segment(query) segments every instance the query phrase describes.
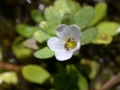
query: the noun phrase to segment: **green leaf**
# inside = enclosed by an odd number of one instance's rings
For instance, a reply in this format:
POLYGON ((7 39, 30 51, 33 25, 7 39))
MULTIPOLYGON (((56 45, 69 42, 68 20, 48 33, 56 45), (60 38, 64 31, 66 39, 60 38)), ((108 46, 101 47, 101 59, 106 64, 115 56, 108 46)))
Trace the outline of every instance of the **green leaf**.
POLYGON ((12 45, 12 49, 17 58, 24 58, 29 56, 32 52, 30 49, 24 47, 23 44, 22 44, 24 39, 21 37, 17 37, 14 41, 12 45))
POLYGON ((93 39, 93 43, 96 44, 108 44, 112 42, 112 37, 118 34, 119 33, 118 29, 120 26, 118 23, 114 22, 109 22, 105 21, 103 22, 102 22, 97 26, 99 30, 99 32, 96 38, 95 39, 94 41, 93 39))
POLYGON ((94 79, 98 72, 100 67, 99 63, 93 60, 91 60, 91 71, 89 75, 89 76, 90 79, 94 79))
POLYGON ((98 33, 97 37, 92 41, 92 43, 97 44, 110 44, 111 43, 113 39, 112 40, 112 36, 102 33, 98 33))
POLYGON ((99 34, 100 33, 108 35, 113 36, 119 33, 118 31, 117 31, 120 26, 120 24, 116 22, 111 22, 106 21, 102 22, 99 24, 97 26, 99 30, 99 34))
POLYGON ((59 75, 65 77, 66 71, 65 67, 60 63, 58 63, 56 64, 57 70, 58 73, 57 74, 59 73, 59 75))
POLYGON ((34 55, 36 58, 45 59, 50 58, 54 56, 54 52, 52 51, 47 47, 46 47, 44 48, 43 48, 35 52, 34 55))
POLYGON ((47 21, 51 22, 57 26, 58 25, 61 23, 61 17, 59 12, 57 11, 59 10, 57 10, 52 6, 45 8, 44 13, 45 17, 47 21))
POLYGON ((82 30, 87 27, 88 24, 90 23, 94 16, 94 9, 90 6, 86 6, 84 7, 77 12, 74 18, 75 20, 75 22, 80 28, 82 30))
POLYGON ((5 73, 1 73, 0 76, 0 82, 4 82, 8 84, 17 84, 18 80, 17 75, 15 72, 3 72, 5 73))
POLYGON ((78 82, 78 86, 79 90, 89 90, 88 82, 87 81, 85 77, 79 72, 78 75, 79 77, 78 82))
POLYGON ((42 17, 42 12, 41 14, 39 10, 32 10, 31 12, 31 16, 34 21, 38 23, 43 20, 44 20, 43 15, 42 17))
POLYGON ((79 3, 73 0, 70 0, 67 2, 68 6, 69 10, 70 8, 70 12, 73 16, 74 17, 77 12, 81 9, 81 7, 79 3))
POLYGON ((93 41, 97 35, 98 33, 98 29, 95 27, 91 27, 93 28, 90 28, 82 32, 82 38, 81 43, 82 45, 87 44, 93 41))
POLYGON ((63 17, 62 18, 62 24, 65 24, 70 25, 75 23, 73 18, 71 14, 69 13, 65 13, 63 17))
POLYGON ((55 1, 54 5, 56 9, 60 12, 60 13, 62 17, 65 13, 69 13, 73 15, 74 16, 78 10, 80 10, 81 7, 80 6, 78 3, 72 0, 58 0, 56 1, 55 1))
MULTIPOLYGON (((73 74, 73 77, 76 77, 77 79, 76 82, 73 82, 76 83, 78 87, 78 90, 88 90, 89 87, 88 87, 88 83, 85 77, 78 71, 78 69, 75 67, 75 65, 67 65, 66 69, 67 69, 67 70, 69 73, 73 74), (76 82, 77 82, 77 83, 76 82)), ((70 80, 72 77, 70 77, 70 80)), ((69 88, 68 90, 70 90, 69 88)), ((75 79, 75 78, 74 78, 75 79)), ((69 80, 69 79, 68 79, 69 80)))
POLYGON ((86 75, 88 75, 90 79, 94 79, 95 77, 98 73, 100 66, 99 62, 95 61, 96 60, 91 60, 83 58, 83 59, 80 60, 80 64, 83 66, 83 70, 86 71, 84 72, 88 74, 86 75), (86 67, 87 67, 87 68, 86 69, 86 67), (88 71, 88 69, 89 69, 89 70, 88 71))
POLYGON ((38 29, 40 28, 36 27, 29 26, 25 24, 18 24, 16 27, 17 32, 22 36, 27 38, 31 37, 36 30, 40 30, 38 29))
POLYGON ((95 15, 89 26, 93 26, 94 25, 102 19, 106 14, 107 8, 107 4, 103 2, 99 2, 101 3, 96 4, 95 9, 94 7, 95 15))
MULTIPOLYGON (((66 70, 62 64, 57 64, 57 73, 53 76, 53 85, 54 85, 54 88, 55 90, 63 90, 64 88, 65 90, 69 90, 69 89, 66 89, 66 86, 68 85, 68 83, 66 83, 66 79, 69 77, 66 77, 66 70), (64 84, 67 84, 63 87, 64 84), (61 71, 60 71, 61 70, 61 71)), ((68 81, 67 81, 68 82, 68 81)))
POLYGON ((50 36, 41 30, 39 30, 35 32, 34 35, 35 39, 40 43, 42 43, 46 41, 50 38, 50 36))
POLYGON ((50 35, 57 35, 55 34, 56 32, 56 26, 55 25, 51 23, 46 21, 42 21, 39 25, 41 29, 45 32, 50 35))
POLYGON ((27 65, 26 67, 25 65, 22 69, 22 74, 25 79, 31 82, 39 84, 43 84, 50 76, 50 73, 43 68, 37 65, 27 65))

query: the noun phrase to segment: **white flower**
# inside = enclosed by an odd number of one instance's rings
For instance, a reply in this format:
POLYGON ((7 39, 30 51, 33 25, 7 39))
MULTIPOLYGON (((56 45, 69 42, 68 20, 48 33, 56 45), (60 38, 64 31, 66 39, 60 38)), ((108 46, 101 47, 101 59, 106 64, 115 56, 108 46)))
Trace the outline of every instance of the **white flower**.
POLYGON ((30 4, 31 2, 31 0, 25 0, 30 4))
POLYGON ((62 61, 69 59, 70 59, 75 51, 79 50, 81 45, 80 46, 80 41, 79 41, 82 35, 81 36, 81 32, 78 26, 74 24, 69 26, 65 25, 66 24, 62 24, 58 26, 57 25, 56 32, 56 33, 58 37, 54 37, 50 38, 47 42, 47 44, 51 50, 55 52, 55 56, 57 60, 62 61))

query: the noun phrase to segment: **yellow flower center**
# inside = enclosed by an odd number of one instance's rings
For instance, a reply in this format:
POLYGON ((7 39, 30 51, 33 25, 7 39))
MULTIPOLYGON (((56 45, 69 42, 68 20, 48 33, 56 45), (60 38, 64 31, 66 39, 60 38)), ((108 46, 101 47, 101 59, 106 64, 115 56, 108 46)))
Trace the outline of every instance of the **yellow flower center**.
POLYGON ((69 38, 71 39, 68 39, 65 45, 65 49, 68 50, 74 49, 76 47, 77 43, 74 38, 69 38))

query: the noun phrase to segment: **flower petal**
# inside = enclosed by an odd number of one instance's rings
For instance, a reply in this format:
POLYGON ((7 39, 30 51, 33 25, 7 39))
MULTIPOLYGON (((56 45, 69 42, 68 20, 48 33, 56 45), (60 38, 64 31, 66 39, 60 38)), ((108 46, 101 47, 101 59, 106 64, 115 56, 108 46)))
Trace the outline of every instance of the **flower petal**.
POLYGON ((66 26, 68 25, 62 24, 58 26, 57 25, 56 32, 57 36, 61 39, 64 39, 68 36, 66 32, 62 31, 69 26, 66 26))
POLYGON ((58 30, 56 32, 57 36, 61 39, 66 40, 70 38, 74 38, 76 41, 80 39, 81 38, 81 34, 80 30, 78 26, 74 24, 68 27, 67 25, 63 24, 59 26, 55 29, 58 30))
POLYGON ((64 46, 65 42, 60 39, 56 37, 51 37, 53 38, 50 38, 47 42, 48 47, 53 51, 57 51, 64 50, 64 46))
POLYGON ((69 29, 69 34, 71 38, 72 36, 75 40, 79 40, 80 39, 82 35, 81 36, 81 32, 78 26, 74 24, 72 25, 70 25, 68 29, 69 29))
POLYGON ((62 50, 58 52, 55 52, 55 56, 57 60, 62 61, 64 61, 70 59, 72 56, 73 52, 62 51, 62 50))
POLYGON ((77 46, 76 45, 75 50, 79 50, 81 46, 80 43, 80 41, 78 41, 77 46))

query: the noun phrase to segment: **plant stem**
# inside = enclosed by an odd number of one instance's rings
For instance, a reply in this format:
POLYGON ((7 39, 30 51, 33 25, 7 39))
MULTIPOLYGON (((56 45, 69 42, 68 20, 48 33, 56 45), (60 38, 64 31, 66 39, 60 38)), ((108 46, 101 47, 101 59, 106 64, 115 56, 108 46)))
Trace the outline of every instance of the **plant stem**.
POLYGON ((101 86, 100 90, 108 90, 115 85, 120 82, 120 71, 118 74, 114 76, 109 80, 101 86))
POLYGON ((0 65, 0 69, 2 70, 15 71, 21 71, 19 70, 23 67, 21 66, 15 65, 10 63, 2 62, 1 60, 0 65))

